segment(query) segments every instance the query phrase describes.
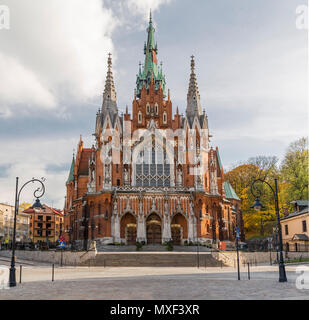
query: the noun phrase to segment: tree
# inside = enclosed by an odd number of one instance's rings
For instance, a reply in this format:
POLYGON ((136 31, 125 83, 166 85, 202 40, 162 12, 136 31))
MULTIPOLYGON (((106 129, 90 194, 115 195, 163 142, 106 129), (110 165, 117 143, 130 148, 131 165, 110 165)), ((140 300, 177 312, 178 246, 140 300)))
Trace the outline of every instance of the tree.
POLYGON ((308 151, 308 138, 304 137, 300 139, 291 143, 286 153, 281 166, 281 176, 284 181, 288 184, 288 201, 297 200, 308 200, 308 170, 309 166, 308 151))
POLYGON ((237 194, 241 200, 241 207, 243 215, 244 226, 247 237, 260 235, 262 229, 261 225, 264 224, 264 232, 266 235, 270 235, 276 217, 275 213, 274 198, 271 190, 266 185, 261 183, 256 185, 257 189, 261 194, 261 201, 267 209, 263 212, 257 212, 253 209, 251 207, 255 200, 255 199, 251 192, 251 185, 254 180, 259 179, 265 180, 273 186, 274 177, 278 178, 279 172, 277 165, 278 159, 274 157, 259 156, 257 157, 251 158, 245 163, 238 166, 225 174, 225 180, 229 181, 237 194))
POLYGON ((27 209, 31 207, 32 205, 29 203, 25 202, 19 205, 19 212, 22 212, 27 209))

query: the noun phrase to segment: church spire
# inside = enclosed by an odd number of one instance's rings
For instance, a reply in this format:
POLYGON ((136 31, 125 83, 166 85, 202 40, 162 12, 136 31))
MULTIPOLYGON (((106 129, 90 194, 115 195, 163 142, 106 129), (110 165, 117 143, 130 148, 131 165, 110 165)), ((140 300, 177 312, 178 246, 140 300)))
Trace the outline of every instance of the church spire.
POLYGON ((200 101, 200 96, 198 88, 196 75, 195 72, 195 63, 194 56, 191 56, 191 72, 190 76, 189 87, 187 97, 187 107, 186 114, 187 112, 187 117, 192 117, 196 115, 198 116, 202 115, 202 109, 200 101))
POLYGON ((113 77, 112 68, 112 60, 111 55, 109 52, 108 59, 108 69, 106 78, 105 87, 103 95, 103 99, 102 112, 104 115, 107 112, 114 114, 118 113, 118 110, 116 100, 116 94, 113 77))
POLYGON ((147 41, 144 46, 145 62, 143 68, 144 69, 138 73, 137 78, 137 97, 140 97, 140 92, 144 84, 147 89, 148 89, 150 82, 153 80, 155 84, 155 88, 157 91, 160 87, 160 83, 163 91, 163 95, 165 96, 165 77, 162 72, 162 68, 160 69, 158 65, 157 55, 158 53, 157 43, 155 41, 154 37, 155 29, 153 26, 152 14, 150 10, 149 23, 147 30, 147 41))

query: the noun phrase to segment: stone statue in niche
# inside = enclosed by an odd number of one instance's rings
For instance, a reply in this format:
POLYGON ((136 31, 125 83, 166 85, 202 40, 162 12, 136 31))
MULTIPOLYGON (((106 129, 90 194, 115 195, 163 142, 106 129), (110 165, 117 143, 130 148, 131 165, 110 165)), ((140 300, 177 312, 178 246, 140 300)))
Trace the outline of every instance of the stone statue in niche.
POLYGON ((189 211, 190 216, 194 216, 194 208, 193 201, 190 201, 190 205, 188 206, 190 206, 189 211))
POLYGON ((169 215, 169 207, 167 199, 164 203, 164 213, 165 215, 169 215))
POLYGON ((107 165, 105 167, 105 179, 107 183, 110 181, 110 167, 111 166, 107 165))
POLYGON ((178 169, 177 179, 177 183, 180 187, 183 183, 183 177, 181 168, 178 169))
POLYGON ((95 170, 93 167, 91 170, 91 181, 92 183, 95 179, 95 170))
POLYGON ((129 183, 129 173, 127 168, 125 168, 124 173, 124 180, 126 184, 129 183))
POLYGON ((113 214, 118 214, 118 201, 116 200, 114 201, 113 210, 113 214))
POLYGON ((139 202, 139 215, 143 215, 143 202, 141 199, 139 202))

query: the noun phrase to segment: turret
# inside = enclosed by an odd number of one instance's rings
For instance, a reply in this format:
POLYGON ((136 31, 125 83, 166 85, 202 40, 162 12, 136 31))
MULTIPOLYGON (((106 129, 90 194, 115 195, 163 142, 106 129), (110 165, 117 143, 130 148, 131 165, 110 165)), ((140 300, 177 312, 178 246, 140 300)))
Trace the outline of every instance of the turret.
POLYGON ((108 112, 113 119, 116 114, 118 114, 118 111, 116 99, 116 94, 113 77, 112 68, 112 60, 111 55, 109 52, 108 63, 108 68, 103 96, 103 100, 102 111, 103 118, 104 118, 108 112))
POLYGON ((187 107, 186 112, 187 118, 192 118, 196 116, 200 116, 203 115, 202 110, 200 99, 200 96, 198 88, 196 75, 195 72, 195 63, 194 56, 192 56, 191 59, 191 71, 189 85, 187 97, 187 107))

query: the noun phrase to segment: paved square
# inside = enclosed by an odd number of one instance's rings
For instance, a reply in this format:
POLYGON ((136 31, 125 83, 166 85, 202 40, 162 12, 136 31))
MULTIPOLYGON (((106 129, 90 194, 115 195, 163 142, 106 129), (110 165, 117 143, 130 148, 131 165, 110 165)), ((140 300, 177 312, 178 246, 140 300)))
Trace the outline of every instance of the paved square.
MULTIPOLYGON (((0 290, 0 299, 37 299, 41 300, 58 299, 87 299, 120 300, 125 299, 138 300, 165 299, 170 300, 189 299, 200 299, 204 300, 221 299, 227 300, 234 299, 240 300, 251 299, 304 299, 309 300, 309 290, 298 290, 295 285, 296 279, 299 275, 295 272, 297 266, 286 266, 288 283, 278 283, 278 266, 259 266, 251 268, 251 280, 248 280, 247 268, 241 267, 241 281, 237 281, 237 274, 234 268, 152 268, 139 268, 69 267, 55 267, 55 281, 52 283, 52 269, 50 265, 37 265, 33 263, 33 265, 23 265, 22 284, 18 283, 17 287, 6 290, 0 290)), ((19 281, 19 265, 17 265, 17 281, 19 281)), ((8 264, 8 261, 1 260, 1 264, 8 264)))

